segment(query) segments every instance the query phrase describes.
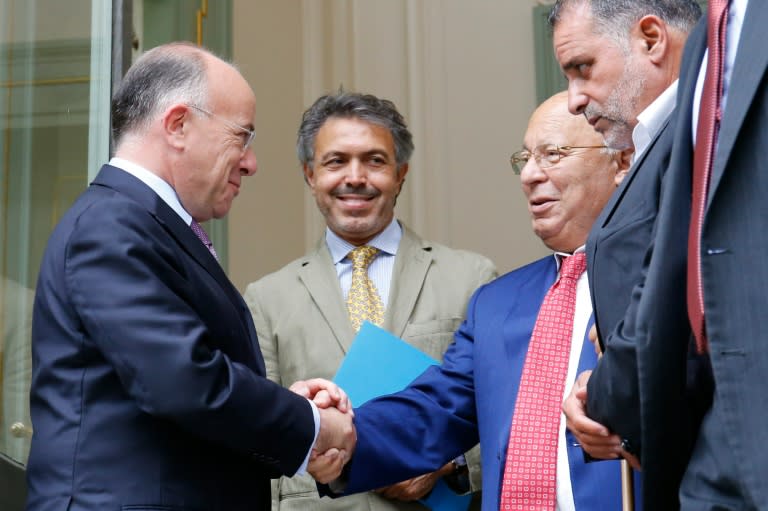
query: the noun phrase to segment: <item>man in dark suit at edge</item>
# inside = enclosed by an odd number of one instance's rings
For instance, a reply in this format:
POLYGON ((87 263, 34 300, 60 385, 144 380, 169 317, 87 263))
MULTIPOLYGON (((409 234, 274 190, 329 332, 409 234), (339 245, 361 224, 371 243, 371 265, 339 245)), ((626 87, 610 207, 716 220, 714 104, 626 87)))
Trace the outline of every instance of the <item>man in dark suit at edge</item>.
POLYGON ((635 344, 611 340, 609 335, 623 317, 635 286, 641 279, 642 258, 650 241, 658 207, 660 186, 670 157, 673 131, 672 113, 675 107, 678 71, 686 37, 702 12, 695 0, 640 0, 628 1, 586 0, 558 0, 553 6, 549 16, 556 56, 569 82, 569 106, 572 113, 584 115, 611 147, 634 150, 631 169, 592 227, 587 242, 588 275, 598 337, 606 352, 595 370, 582 372, 564 404, 568 425, 587 452, 597 458, 631 457, 640 442, 638 424, 639 405, 636 382, 617 368, 635 360, 635 344), (611 402, 620 403, 613 415, 600 408, 589 408, 591 419, 585 415, 587 380, 605 380, 602 392, 611 395, 611 402), (621 429, 623 436, 608 433, 621 429))
POLYGON ((654 509, 713 510, 717 509, 768 510, 768 458, 761 446, 765 443, 768 419, 768 393, 765 389, 765 376, 768 372, 768 352, 765 345, 768 320, 764 303, 768 273, 761 261, 768 242, 768 206, 765 199, 768 188, 768 169, 762 149, 768 141, 768 54, 765 50, 765 28, 768 24, 768 4, 753 0, 711 0, 708 15, 722 14, 709 29, 704 19, 692 33, 683 58, 678 99, 679 111, 670 166, 663 187, 657 228, 643 288, 637 308, 638 368, 642 415, 643 464, 646 480, 655 484, 654 509), (693 377, 687 353, 695 352, 703 359, 710 378, 693 377), (708 178, 708 189, 693 203, 694 184, 703 169, 708 178), (698 152, 712 143, 711 165, 701 166, 698 152), (690 413, 687 404, 693 401, 707 405, 702 416, 690 413), (717 72, 711 96, 707 95, 710 68, 717 72), (699 275, 698 296, 688 296, 687 290, 699 275), (722 57, 719 63, 706 62, 718 48, 722 57), (693 211, 701 212, 702 223, 695 227, 693 211), (714 43, 717 33, 725 31, 721 46, 714 43), (714 116, 705 115, 711 105, 714 116))

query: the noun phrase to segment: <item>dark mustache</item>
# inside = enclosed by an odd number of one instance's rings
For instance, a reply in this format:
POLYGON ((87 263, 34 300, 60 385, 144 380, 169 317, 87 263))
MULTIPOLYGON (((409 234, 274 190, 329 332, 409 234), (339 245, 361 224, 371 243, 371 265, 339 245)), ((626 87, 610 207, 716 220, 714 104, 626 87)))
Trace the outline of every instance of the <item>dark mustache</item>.
POLYGON ((356 195, 368 199, 376 197, 380 195, 380 191, 375 188, 364 186, 353 186, 346 185, 335 188, 330 194, 335 197, 342 195, 356 195))

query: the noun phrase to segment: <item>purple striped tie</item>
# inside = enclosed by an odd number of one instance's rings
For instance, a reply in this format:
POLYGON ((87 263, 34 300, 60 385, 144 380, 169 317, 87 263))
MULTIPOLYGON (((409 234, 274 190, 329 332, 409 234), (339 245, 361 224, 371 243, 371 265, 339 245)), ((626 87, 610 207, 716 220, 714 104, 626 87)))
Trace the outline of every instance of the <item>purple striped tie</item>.
POLYGON ((193 219, 190 225, 192 230, 207 248, 218 262, 218 256, 214 247, 212 243, 207 234, 203 228, 198 222, 193 219))

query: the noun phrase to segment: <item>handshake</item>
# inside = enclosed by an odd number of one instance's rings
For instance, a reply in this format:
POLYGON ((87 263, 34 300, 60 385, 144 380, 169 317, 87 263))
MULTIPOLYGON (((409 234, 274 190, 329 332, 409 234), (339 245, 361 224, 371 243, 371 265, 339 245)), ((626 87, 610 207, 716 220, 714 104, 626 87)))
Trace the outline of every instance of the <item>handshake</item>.
MULTIPOLYGON (((356 446, 357 436, 353 421, 354 413, 348 397, 344 391, 332 382, 322 379, 313 379, 294 383, 289 389, 314 402, 320 413, 320 429, 314 446, 310 455, 307 470, 316 481, 326 484, 338 479, 345 465, 351 458, 356 446)), ((433 488, 439 479, 455 471, 455 466, 452 461, 435 471, 374 490, 385 498, 403 501, 414 501, 425 497, 433 488)))
POLYGON ((348 397, 342 389, 328 380, 317 378, 304 381, 299 381, 290 386, 290 390, 308 399, 312 400, 317 407, 320 415, 320 426, 316 441, 310 455, 307 470, 314 479, 321 483, 328 483, 339 477, 345 465, 351 457, 354 451, 357 437, 353 421, 354 413, 348 397))

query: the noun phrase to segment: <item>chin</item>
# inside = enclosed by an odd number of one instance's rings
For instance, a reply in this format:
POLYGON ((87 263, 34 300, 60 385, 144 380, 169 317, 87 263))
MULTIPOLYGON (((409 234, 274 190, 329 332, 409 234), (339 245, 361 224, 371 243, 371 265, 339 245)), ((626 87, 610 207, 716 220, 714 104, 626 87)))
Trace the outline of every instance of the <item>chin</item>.
POLYGON ((217 209, 213 211, 212 218, 216 219, 220 219, 226 216, 229 212, 232 204, 230 202, 230 204, 220 209, 217 209))
POLYGON ((633 147, 633 145, 630 132, 629 136, 624 132, 619 133, 608 131, 603 136, 605 145, 612 149, 619 150, 623 150, 628 149, 633 147))
POLYGON ((335 231, 344 235, 344 237, 358 239, 373 236, 377 233, 375 226, 369 222, 365 222, 345 221, 347 222, 336 223, 335 231))

